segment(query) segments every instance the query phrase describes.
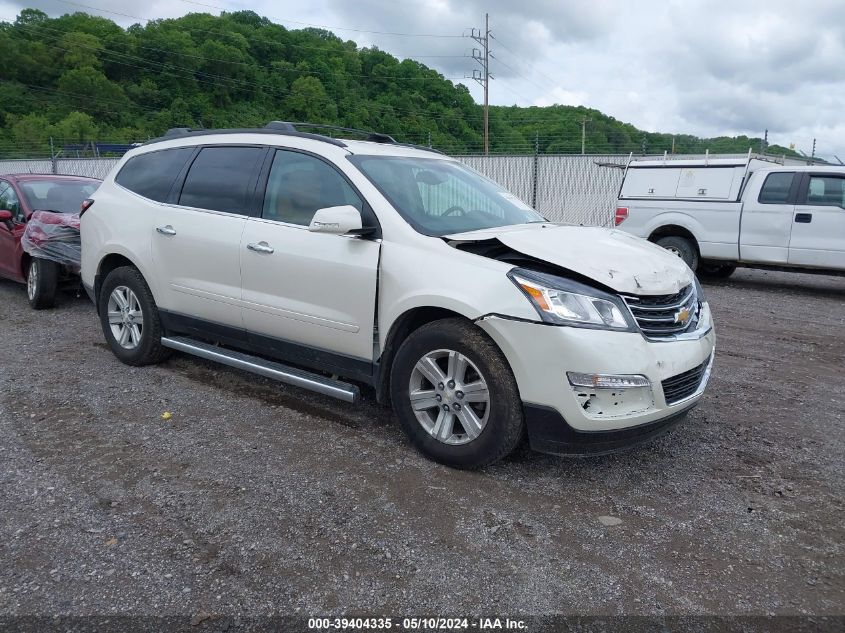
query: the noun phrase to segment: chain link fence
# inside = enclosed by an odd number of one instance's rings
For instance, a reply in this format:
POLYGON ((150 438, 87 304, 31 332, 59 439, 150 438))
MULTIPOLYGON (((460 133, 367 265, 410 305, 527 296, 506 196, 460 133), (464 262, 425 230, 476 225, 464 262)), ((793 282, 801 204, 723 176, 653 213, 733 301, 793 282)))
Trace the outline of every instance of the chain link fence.
POLYGON ((78 159, 56 159, 56 173, 97 178, 101 180, 105 178, 114 166, 119 162, 120 158, 82 158, 78 159))
POLYGON ((54 159, 24 159, 0 160, 0 175, 5 174, 53 174, 82 176, 103 179, 120 159, 116 158, 58 158, 54 159))
MULTIPOLYGON (((455 156, 460 161, 496 182, 536 209, 550 220, 564 223, 601 226, 611 226, 617 197, 629 155, 604 155, 529 155, 455 156)), ((53 159, 0 160, 0 174, 23 173, 50 173, 85 176, 103 179, 120 159, 116 158, 59 158, 53 159)), ((702 158, 706 155, 660 155, 640 158, 675 160, 702 158)), ((748 154, 710 154, 709 158, 727 158, 746 159, 748 154)), ((786 164, 807 164, 803 161, 786 159, 786 164)))

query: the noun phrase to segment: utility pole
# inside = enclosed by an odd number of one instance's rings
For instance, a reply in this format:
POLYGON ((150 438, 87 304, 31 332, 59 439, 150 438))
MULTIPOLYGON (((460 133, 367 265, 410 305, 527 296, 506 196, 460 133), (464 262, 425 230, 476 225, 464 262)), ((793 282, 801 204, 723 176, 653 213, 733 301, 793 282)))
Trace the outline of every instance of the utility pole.
POLYGON ((539 129, 535 133, 534 157, 533 164, 533 170, 532 179, 533 183, 532 192, 532 208, 537 209, 538 178, 539 174, 539 129))
POLYGON ((765 154, 767 150, 768 144, 768 132, 767 128, 764 132, 764 136, 763 140, 761 144, 761 154, 765 154))
POLYGON ((672 137, 671 154, 674 155, 675 153, 675 145, 676 137, 674 136, 672 137))
POLYGON ((813 139, 811 158, 811 161, 815 161, 814 160, 816 149, 816 138, 813 139))
POLYGON ((582 127, 582 133, 581 154, 584 155, 585 153, 586 127, 586 123, 592 121, 584 116, 581 121, 582 127))
POLYGON ((489 71, 489 59, 490 55, 489 42, 490 31, 489 24, 489 13, 485 13, 485 25, 483 33, 478 29, 473 28, 471 34, 471 38, 478 42, 482 49, 473 49, 472 56, 481 66, 481 70, 473 70, 473 74, 472 79, 479 83, 483 89, 484 100, 483 113, 484 137, 484 154, 489 155, 489 81, 493 78, 489 71))
POLYGON ((54 144, 52 135, 49 139, 50 143, 50 152, 51 166, 51 170, 53 174, 57 174, 57 169, 56 154, 54 148, 54 144))

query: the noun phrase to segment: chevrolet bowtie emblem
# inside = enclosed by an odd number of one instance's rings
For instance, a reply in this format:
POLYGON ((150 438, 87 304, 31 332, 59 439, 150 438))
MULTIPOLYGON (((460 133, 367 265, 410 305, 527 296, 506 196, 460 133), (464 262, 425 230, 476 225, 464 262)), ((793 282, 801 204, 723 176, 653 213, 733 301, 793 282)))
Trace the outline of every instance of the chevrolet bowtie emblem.
POLYGON ((675 313, 674 317, 675 323, 681 324, 685 324, 689 321, 691 314, 688 308, 684 307, 676 313, 675 313))

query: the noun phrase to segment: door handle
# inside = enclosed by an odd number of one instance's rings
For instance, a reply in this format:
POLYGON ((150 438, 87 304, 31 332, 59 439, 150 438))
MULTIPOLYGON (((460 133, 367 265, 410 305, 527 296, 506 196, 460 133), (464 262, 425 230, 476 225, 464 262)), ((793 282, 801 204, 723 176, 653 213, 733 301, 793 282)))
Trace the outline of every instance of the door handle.
POLYGON ((165 226, 156 228, 157 232, 163 235, 171 236, 176 235, 176 232, 170 224, 165 226))
POLYGON ((247 248, 252 251, 263 254, 270 254, 274 253, 274 249, 266 242, 263 241, 258 243, 251 243, 247 245, 247 248))
POLYGON ((812 220, 812 213, 796 213, 795 218, 795 223, 810 223, 812 220))

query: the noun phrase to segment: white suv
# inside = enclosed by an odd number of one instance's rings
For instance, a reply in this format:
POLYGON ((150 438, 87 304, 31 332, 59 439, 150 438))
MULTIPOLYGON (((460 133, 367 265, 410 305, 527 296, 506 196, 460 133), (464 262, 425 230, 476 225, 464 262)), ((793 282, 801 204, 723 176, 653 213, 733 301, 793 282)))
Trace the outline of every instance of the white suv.
POLYGON ((619 231, 551 224, 510 193, 449 157, 374 134, 365 141, 345 140, 299 131, 294 124, 275 122, 262 129, 210 131, 175 130, 128 153, 84 207, 81 223, 83 283, 97 307, 106 339, 119 360, 135 366, 159 362, 175 349, 350 401, 359 398, 359 383, 373 386, 379 401, 391 403, 406 434, 425 455, 451 466, 473 469, 508 455, 526 435, 534 449, 561 454, 610 451, 659 434, 697 403, 707 383, 713 361, 714 333, 709 306, 692 272, 681 260, 657 246, 619 231))

